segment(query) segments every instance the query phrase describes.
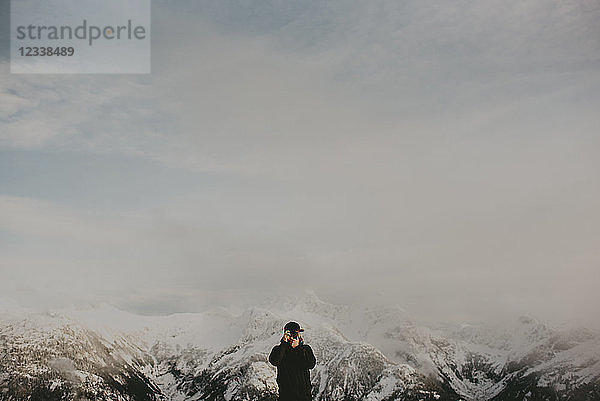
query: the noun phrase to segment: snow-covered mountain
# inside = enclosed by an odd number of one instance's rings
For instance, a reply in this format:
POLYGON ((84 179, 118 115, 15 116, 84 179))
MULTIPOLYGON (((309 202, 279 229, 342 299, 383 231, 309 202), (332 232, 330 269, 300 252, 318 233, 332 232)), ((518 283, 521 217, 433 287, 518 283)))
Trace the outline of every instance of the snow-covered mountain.
POLYGON ((600 334, 586 329, 557 329, 523 316, 511 326, 502 328, 470 325, 432 324, 413 319, 400 307, 367 307, 360 309, 326 303, 311 293, 296 299, 271 300, 239 312, 217 307, 203 312, 154 317, 129 314, 106 305, 41 313, 13 309, 0 312, 0 400, 276 400, 275 367, 268 363, 268 353, 279 341, 283 325, 290 320, 299 321, 306 329, 304 337, 316 353, 317 365, 311 372, 314 400, 600 400, 600 334))

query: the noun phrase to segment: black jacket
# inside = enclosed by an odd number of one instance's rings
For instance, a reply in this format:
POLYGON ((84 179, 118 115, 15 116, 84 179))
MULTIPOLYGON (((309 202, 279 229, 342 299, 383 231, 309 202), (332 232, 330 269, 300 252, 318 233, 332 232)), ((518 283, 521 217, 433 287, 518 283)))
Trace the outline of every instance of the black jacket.
POLYGON ((282 340, 280 344, 275 346, 272 350, 269 356, 269 362, 277 367, 277 381, 279 388, 279 401, 307 401, 311 400, 311 386, 309 370, 315 366, 316 360, 312 350, 310 346, 301 343, 296 348, 292 348, 290 344, 282 340))

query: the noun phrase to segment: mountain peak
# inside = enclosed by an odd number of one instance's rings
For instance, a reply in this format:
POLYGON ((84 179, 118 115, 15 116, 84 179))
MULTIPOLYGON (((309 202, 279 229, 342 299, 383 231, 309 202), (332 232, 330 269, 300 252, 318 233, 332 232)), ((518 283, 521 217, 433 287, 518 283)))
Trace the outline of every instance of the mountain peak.
POLYGON ((525 325, 530 325, 535 324, 538 322, 533 318, 525 315, 521 315, 518 319, 518 322, 525 325))

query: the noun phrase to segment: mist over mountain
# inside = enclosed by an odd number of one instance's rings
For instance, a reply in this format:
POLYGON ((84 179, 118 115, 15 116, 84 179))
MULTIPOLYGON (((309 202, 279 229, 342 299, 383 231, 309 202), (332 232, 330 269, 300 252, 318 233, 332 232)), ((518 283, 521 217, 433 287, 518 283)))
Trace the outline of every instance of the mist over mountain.
POLYGON ((144 316, 122 311, 106 304, 41 312, 3 305, 0 317, 0 400, 266 400, 276 400, 275 368, 266 360, 271 348, 280 341, 282 326, 289 320, 298 320, 305 329, 305 340, 314 350, 318 365, 311 371, 314 400, 597 400, 600 396, 600 333, 589 329, 565 326, 553 327, 530 317, 523 316, 506 325, 439 323, 420 321, 399 307, 366 306, 361 308, 325 302, 310 292, 299 297, 273 298, 260 304, 240 309, 215 307, 196 313, 181 313, 164 316, 144 316))
MULTIPOLYGON (((151 74, 15 74, 13 53, 17 4, 29 4, 53 17, 47 22, 32 20, 30 26, 96 24, 96 7, 109 9, 107 2, 27 0, 0 1, 0 43, 8 50, 0 58, 0 401, 158 401, 274 401, 277 394, 276 371, 267 358, 288 320, 300 322, 318 361, 310 376, 315 401, 465 400, 470 401, 600 401, 600 212, 600 2, 596 0, 388 0, 350 1, 147 0, 120 2, 109 24, 138 20, 130 4, 146 3, 151 74), (86 19, 71 19, 76 4, 85 8, 86 19)), ((120 41, 102 41, 69 57, 21 56, 36 62, 83 62, 87 50, 103 51, 120 41)), ((122 57, 105 57, 111 68, 127 65, 122 57)))

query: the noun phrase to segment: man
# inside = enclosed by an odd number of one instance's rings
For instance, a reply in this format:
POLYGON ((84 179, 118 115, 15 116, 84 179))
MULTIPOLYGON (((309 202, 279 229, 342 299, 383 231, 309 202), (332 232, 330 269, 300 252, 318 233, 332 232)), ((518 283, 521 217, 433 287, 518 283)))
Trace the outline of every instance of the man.
POLYGON ((316 360, 312 350, 309 345, 304 344, 300 332, 305 331, 295 322, 288 322, 284 328, 284 335, 279 344, 274 347, 269 356, 269 362, 277 367, 277 381, 279 388, 279 401, 311 401, 311 386, 309 370, 315 366, 316 360))

